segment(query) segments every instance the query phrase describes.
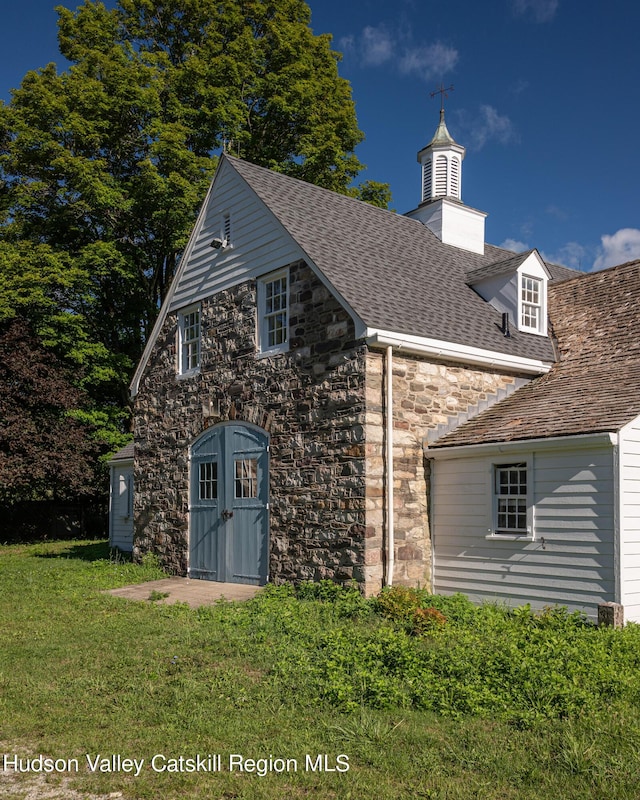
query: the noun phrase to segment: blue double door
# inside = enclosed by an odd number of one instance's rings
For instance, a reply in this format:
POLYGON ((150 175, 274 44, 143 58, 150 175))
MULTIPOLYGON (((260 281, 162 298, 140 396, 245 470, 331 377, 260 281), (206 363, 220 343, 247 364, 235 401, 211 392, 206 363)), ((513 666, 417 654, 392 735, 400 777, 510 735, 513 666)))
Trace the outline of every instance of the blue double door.
POLYGON ((260 585, 266 584, 268 573, 268 436, 261 428, 246 424, 224 423, 206 430, 193 444, 191 450, 190 521, 190 577, 207 580, 260 585))

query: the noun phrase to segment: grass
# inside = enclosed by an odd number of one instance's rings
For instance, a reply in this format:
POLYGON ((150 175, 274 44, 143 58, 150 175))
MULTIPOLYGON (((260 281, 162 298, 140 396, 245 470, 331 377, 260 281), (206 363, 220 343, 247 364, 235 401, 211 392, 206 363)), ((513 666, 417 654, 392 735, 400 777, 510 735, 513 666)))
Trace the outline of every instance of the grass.
MULTIPOLYGON (((304 587, 296 597, 289 588, 274 588, 243 604, 221 602, 203 609, 119 599, 100 590, 164 577, 152 562, 139 566, 110 558, 104 542, 76 542, 0 547, 0 752, 80 760, 80 771, 64 775, 68 791, 103 794, 121 792, 124 798, 345 798, 396 800, 407 798, 525 800, 540 798, 636 800, 640 783, 640 642, 636 625, 622 632, 599 631, 558 610, 535 616, 525 609, 513 615, 492 606, 478 610, 461 600, 395 594, 372 603, 326 586, 304 587), (223 772, 154 772, 148 763, 156 753, 173 758, 220 753, 223 772), (259 773, 226 770, 230 753, 253 759, 296 759, 298 771, 259 773), (146 759, 140 774, 88 772, 85 755, 146 759), (305 771, 305 756, 327 755, 326 766, 336 768, 340 754, 348 756, 348 772, 305 771)), ((0 772, 0 796, 24 797, 23 776, 7 791, 0 772)), ((62 779, 54 774, 45 780, 53 786, 62 779)))

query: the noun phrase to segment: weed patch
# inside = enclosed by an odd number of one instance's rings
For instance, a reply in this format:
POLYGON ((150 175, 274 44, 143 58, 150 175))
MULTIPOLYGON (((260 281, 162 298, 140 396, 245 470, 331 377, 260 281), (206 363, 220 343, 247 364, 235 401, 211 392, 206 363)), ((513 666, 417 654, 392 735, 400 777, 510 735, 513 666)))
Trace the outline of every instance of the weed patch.
POLYGON ((640 779, 640 628, 631 624, 621 631, 595 628, 582 617, 554 608, 537 614, 527 608, 511 611, 499 606, 474 606, 461 596, 437 597, 420 590, 391 589, 368 601, 354 588, 323 584, 269 587, 246 603, 221 602, 195 610, 181 604, 133 603, 102 593, 103 589, 164 577, 155 563, 134 564, 110 555, 104 544, 74 542, 0 548, 0 715, 5 752, 20 744, 28 753, 83 758, 85 753, 115 753, 149 759, 155 754, 242 753, 249 757, 288 757, 305 764, 305 754, 349 754, 350 770, 345 774, 300 771, 262 777, 224 772, 216 775, 156 774, 144 769, 139 776, 86 774, 73 777, 68 786, 86 796, 121 792, 124 798, 191 798, 350 797, 398 800, 408 797, 520 800, 606 798, 635 800, 640 779))

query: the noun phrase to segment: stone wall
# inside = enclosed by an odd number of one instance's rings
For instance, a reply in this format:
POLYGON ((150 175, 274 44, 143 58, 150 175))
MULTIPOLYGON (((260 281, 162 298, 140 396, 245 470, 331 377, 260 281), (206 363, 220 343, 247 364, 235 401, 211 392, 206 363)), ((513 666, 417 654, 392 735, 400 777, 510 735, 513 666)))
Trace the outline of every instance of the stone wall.
MULTIPOLYGON (((429 465, 423 455, 423 440, 429 430, 468 410, 514 381, 514 377, 481 369, 445 363, 436 363, 420 357, 401 357, 393 353, 393 441, 395 556, 394 583, 416 586, 431 586, 431 547, 429 527, 429 465)), ((366 591, 371 594, 379 591, 384 577, 385 513, 385 396, 384 353, 370 351, 366 358, 366 467, 367 479, 366 502, 366 534, 367 551, 365 557, 366 591)))
POLYGON ((176 377, 177 314, 168 315, 144 374, 136 400, 135 529, 134 555, 155 551, 165 567, 175 574, 186 575, 188 562, 189 447, 205 427, 227 420, 246 421, 259 425, 270 433, 270 580, 364 580, 365 481, 364 438, 366 347, 354 339, 354 326, 348 314, 302 261, 290 266, 289 352, 267 357, 256 355, 256 281, 248 281, 201 302, 202 355, 199 374, 188 377, 176 377))

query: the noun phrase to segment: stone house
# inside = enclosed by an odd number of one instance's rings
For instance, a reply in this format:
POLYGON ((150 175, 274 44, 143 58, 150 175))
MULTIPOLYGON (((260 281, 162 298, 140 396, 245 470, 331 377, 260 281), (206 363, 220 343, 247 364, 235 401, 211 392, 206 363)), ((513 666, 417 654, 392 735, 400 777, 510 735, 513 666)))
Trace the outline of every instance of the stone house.
MULTIPOLYGON (((434 138, 417 154, 422 176, 422 199, 415 211, 400 216, 223 154, 222 158, 131 386, 135 404, 135 447, 134 554, 154 551, 172 573, 214 580, 253 583, 329 579, 357 582, 368 595, 393 582, 464 591, 470 584, 445 579, 432 545, 439 540, 437 511, 440 464, 450 461, 435 453, 454 452, 451 429, 515 398, 553 372, 558 348, 548 330, 556 284, 576 277, 574 271, 544 262, 536 250, 519 255, 484 243, 484 214, 461 203, 463 148, 450 137, 442 114, 434 138)), ((501 525, 494 525, 494 536, 536 538, 520 494, 497 498, 501 525)), ((516 493, 527 480, 515 468, 500 474, 516 493)), ((487 594, 525 601, 520 592, 497 592, 493 583, 487 594)))

